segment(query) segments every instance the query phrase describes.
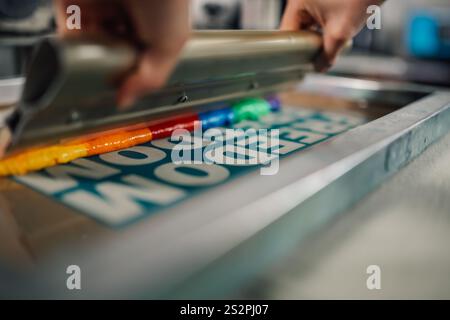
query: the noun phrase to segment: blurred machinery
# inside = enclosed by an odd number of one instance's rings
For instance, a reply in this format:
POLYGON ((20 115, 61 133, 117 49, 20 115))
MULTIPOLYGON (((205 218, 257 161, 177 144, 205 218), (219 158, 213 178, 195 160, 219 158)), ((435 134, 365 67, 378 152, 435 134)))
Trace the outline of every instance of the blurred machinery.
POLYGON ((340 60, 333 70, 334 73, 344 75, 353 75, 363 77, 381 79, 390 79, 443 86, 448 86, 450 82, 450 57, 449 46, 450 2, 442 0, 435 0, 429 1, 416 0, 412 1, 388 1, 383 5, 381 13, 382 26, 380 30, 370 30, 365 27, 355 39, 353 54, 340 60))
POLYGON ((19 7, 16 1, 8 1, 0 2, 0 78, 8 78, 20 75, 24 73, 25 64, 32 46, 39 37, 55 30, 55 25, 52 6, 50 0, 21 0, 19 7))
MULTIPOLYGON (((443 0, 412 0, 410 1, 386 1, 382 8, 382 26, 381 30, 364 30, 356 40, 356 46, 370 51, 399 56, 413 56, 423 57, 412 49, 413 44, 423 40, 423 35, 432 39, 442 44, 448 40, 448 35, 445 31, 448 27, 450 19, 449 8, 450 10, 450 2, 443 0), (417 19, 421 17, 426 17, 436 26, 429 30, 429 24, 421 24, 417 19)), ((436 55, 435 58, 440 58, 436 55)))
POLYGON ((198 29, 250 29, 269 30, 276 29, 279 24, 285 2, 284 0, 196 0, 192 0, 192 12, 193 26, 198 29))
POLYGON ((216 1, 204 0, 194 0, 192 3, 191 15, 192 13, 193 26, 197 29, 238 29, 240 26, 240 17, 241 11, 240 2, 237 0, 220 0, 216 1))
POLYGON ((410 16, 409 23, 409 28, 407 36, 407 47, 410 54, 416 57, 423 58, 449 60, 450 62, 450 6, 446 8, 435 8, 428 10, 417 11, 410 16))

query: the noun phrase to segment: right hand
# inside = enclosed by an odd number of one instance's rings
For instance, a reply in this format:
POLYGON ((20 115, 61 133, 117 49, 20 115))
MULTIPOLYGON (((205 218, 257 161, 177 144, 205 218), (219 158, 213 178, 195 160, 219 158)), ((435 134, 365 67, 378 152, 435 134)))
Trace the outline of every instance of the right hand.
POLYGON ((324 38, 323 49, 323 53, 316 63, 316 68, 320 71, 325 71, 334 63, 337 56, 348 40, 354 37, 362 28, 368 16, 367 11, 368 6, 382 4, 384 0, 289 0, 284 15, 281 25, 281 30, 294 31, 302 29, 308 29, 312 27, 318 27, 322 29, 324 38))

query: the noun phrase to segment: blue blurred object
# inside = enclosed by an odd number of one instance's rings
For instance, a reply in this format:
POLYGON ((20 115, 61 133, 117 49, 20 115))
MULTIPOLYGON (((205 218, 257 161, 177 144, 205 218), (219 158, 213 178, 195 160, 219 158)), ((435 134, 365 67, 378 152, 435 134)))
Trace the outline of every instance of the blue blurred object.
MULTIPOLYGON (((227 106, 228 105, 223 105, 221 109, 199 113, 199 118, 202 123, 202 129, 206 131, 206 130, 217 127, 228 126, 234 123, 234 117, 235 115, 232 108, 227 106)), ((281 101, 276 95, 265 98, 270 105, 270 110, 273 112, 277 112, 281 110, 281 101)))
POLYGON ((440 9, 416 11, 411 15, 408 22, 407 45, 410 54, 416 57, 422 58, 441 59, 450 59, 450 9, 446 8, 440 9))
POLYGON ((230 119, 233 113, 230 107, 225 109, 216 110, 202 113, 199 114, 199 118, 202 123, 202 127, 205 131, 212 128, 217 127, 227 126, 232 123, 232 119, 230 119))

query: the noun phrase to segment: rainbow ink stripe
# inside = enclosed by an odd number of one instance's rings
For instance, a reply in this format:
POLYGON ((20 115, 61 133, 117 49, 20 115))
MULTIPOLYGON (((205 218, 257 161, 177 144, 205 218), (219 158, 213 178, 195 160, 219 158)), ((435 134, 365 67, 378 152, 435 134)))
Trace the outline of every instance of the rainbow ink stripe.
POLYGON ((201 123, 203 131, 214 127, 229 126, 245 120, 257 120, 263 116, 280 109, 280 101, 273 97, 267 99, 251 98, 242 100, 231 106, 218 110, 174 118, 143 128, 125 130, 85 139, 62 143, 46 147, 25 151, 21 153, 4 159, 0 161, 0 176, 21 175, 53 166, 70 162, 77 159, 106 153, 121 150, 162 138, 170 137, 175 130, 182 129, 193 131, 196 124, 201 123))

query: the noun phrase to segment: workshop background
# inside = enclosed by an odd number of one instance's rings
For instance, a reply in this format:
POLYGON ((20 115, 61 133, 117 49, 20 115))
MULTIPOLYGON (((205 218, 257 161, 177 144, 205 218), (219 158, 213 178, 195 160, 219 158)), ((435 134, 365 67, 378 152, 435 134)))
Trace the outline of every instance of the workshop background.
MULTIPOLYGON (((298 249, 291 257, 263 275, 251 286, 242 292, 242 297, 253 297, 267 299, 403 298, 428 299, 450 298, 450 260, 448 245, 450 238, 450 135, 446 136, 396 176, 370 195, 328 228, 319 233, 298 249), (374 264, 380 266, 387 276, 383 280, 383 291, 369 291, 366 287, 366 267, 374 264)), ((443 0, 409 0, 403 1, 387 1, 382 8, 382 30, 365 29, 356 37, 352 53, 348 56, 341 58, 331 72, 337 74, 367 78, 394 79, 446 87, 450 87, 450 2, 443 0)), ((194 1, 194 24, 199 27, 223 28, 272 29, 279 24, 284 1, 246 0, 242 1, 194 1)))
MULTIPOLYGON (((450 4, 444 0, 406 0, 404 1, 389 1, 382 6, 382 30, 370 30, 366 28, 355 38, 353 52, 369 55, 373 58, 375 54, 382 57, 366 64, 363 60, 355 60, 360 63, 343 63, 335 69, 342 73, 375 75, 381 72, 383 76, 397 77, 413 81, 446 85, 450 80, 448 64, 441 61, 448 61, 450 54, 449 44, 450 4)), ((265 30, 276 29, 279 25, 286 1, 282 0, 192 0, 192 26, 197 29, 246 29, 265 30)), ((55 23, 52 13, 51 0, 25 0, 21 12, 8 13, 11 17, 6 16, 7 8, 0 8, 0 36, 21 35, 22 41, 15 40, 14 46, 9 46, 3 42, 0 46, 0 77, 6 77, 23 73, 30 46, 37 36, 55 31, 55 23)))
MULTIPOLYGON (((238 293, 239 297, 278 299, 327 298, 450 298, 450 258, 448 246, 450 242, 450 135, 447 135, 402 171, 320 232, 311 237, 286 259, 262 274, 238 293), (369 291, 366 287, 366 265, 379 265, 387 276, 382 281, 384 291, 369 291)), ((391 0, 382 7, 382 30, 364 30, 356 37, 352 51, 340 59, 330 74, 368 79, 405 81, 448 89, 450 85, 450 2, 446 0, 391 0)), ((286 1, 270 0, 192 0, 192 25, 198 29, 277 29, 286 1)), ((0 37, 14 39, 0 44, 0 79, 12 78, 24 74, 27 58, 37 36, 54 31, 54 21, 49 0, 30 1, 23 11, 12 17, 0 20, 0 37)), ((0 17, 5 14, 0 6, 0 17)))

